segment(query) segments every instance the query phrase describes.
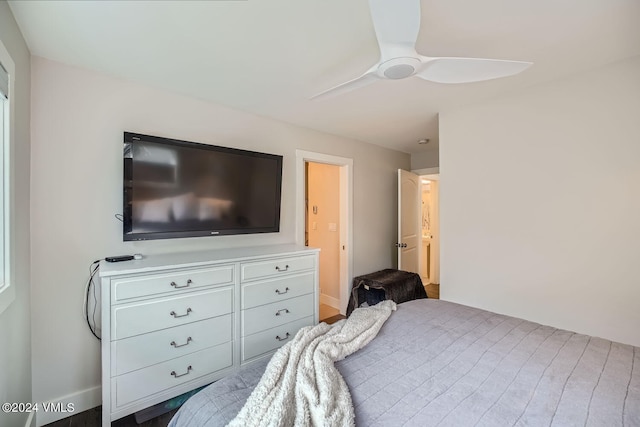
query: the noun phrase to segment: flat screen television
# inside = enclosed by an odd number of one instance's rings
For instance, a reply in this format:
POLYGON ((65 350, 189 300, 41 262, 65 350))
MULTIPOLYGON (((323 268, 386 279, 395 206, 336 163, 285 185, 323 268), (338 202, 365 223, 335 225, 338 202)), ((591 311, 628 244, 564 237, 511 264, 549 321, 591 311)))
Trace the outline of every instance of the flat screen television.
POLYGON ((240 234, 278 232, 280 219, 282 167, 282 156, 140 134, 124 132, 123 237, 125 241, 240 234))

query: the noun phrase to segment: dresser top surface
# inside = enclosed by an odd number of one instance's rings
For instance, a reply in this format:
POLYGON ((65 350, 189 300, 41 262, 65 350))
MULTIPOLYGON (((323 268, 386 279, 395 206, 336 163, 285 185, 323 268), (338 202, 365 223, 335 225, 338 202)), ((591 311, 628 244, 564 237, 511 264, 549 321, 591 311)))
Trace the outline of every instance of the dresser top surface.
POLYGON ((150 272, 176 268, 198 267, 218 263, 234 262, 246 260, 256 260, 264 258, 313 254, 318 253, 320 249, 291 244, 260 246, 218 249, 205 251, 168 253, 169 254, 157 254, 146 256, 139 260, 112 262, 100 261, 100 276, 105 277, 150 272))

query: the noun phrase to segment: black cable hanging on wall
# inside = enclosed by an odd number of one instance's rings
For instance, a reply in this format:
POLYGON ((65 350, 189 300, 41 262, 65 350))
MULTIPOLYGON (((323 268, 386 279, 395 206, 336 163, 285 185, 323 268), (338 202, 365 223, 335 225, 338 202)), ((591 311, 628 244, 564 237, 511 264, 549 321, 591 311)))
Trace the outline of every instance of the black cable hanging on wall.
POLYGON ((87 283, 83 308, 83 313, 88 326, 93 336, 99 340, 101 340, 101 337, 97 335, 96 326, 95 314, 97 305, 97 299, 96 295, 94 278, 99 270, 100 264, 101 259, 95 261, 90 265, 89 270, 89 278, 87 283), (93 288, 93 296, 94 304, 90 321, 89 314, 89 298, 91 291, 93 288))

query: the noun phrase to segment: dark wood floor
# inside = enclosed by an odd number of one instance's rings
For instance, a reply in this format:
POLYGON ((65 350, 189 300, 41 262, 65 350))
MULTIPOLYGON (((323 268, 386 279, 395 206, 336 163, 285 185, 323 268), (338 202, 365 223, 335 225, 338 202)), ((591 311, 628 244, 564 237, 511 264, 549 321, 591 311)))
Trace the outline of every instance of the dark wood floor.
MULTIPOLYGON (((79 413, 67 418, 48 424, 44 427, 101 427, 101 417, 102 413, 101 406, 79 413)), ((166 427, 173 416, 178 411, 176 409, 160 416, 139 424, 137 423, 133 414, 110 423, 112 427, 166 427)))

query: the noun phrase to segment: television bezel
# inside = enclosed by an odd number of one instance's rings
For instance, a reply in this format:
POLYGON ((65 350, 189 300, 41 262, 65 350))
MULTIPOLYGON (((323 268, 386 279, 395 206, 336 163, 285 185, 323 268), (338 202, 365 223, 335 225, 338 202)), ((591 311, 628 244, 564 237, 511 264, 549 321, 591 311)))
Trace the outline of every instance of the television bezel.
POLYGON ((122 212, 123 232, 123 241, 137 241, 180 238, 250 234, 275 233, 280 231, 280 218, 282 190, 282 176, 283 156, 272 154, 239 149, 176 139, 129 132, 124 132, 123 153, 123 208, 122 212), (275 224, 269 227, 241 228, 214 230, 192 230, 132 233, 132 198, 133 186, 126 184, 132 180, 132 176, 126 176, 133 171, 126 168, 127 154, 127 147, 138 142, 149 142, 180 147, 195 150, 205 150, 233 154, 250 157, 258 157, 277 161, 276 194, 276 200, 274 216, 275 224))

